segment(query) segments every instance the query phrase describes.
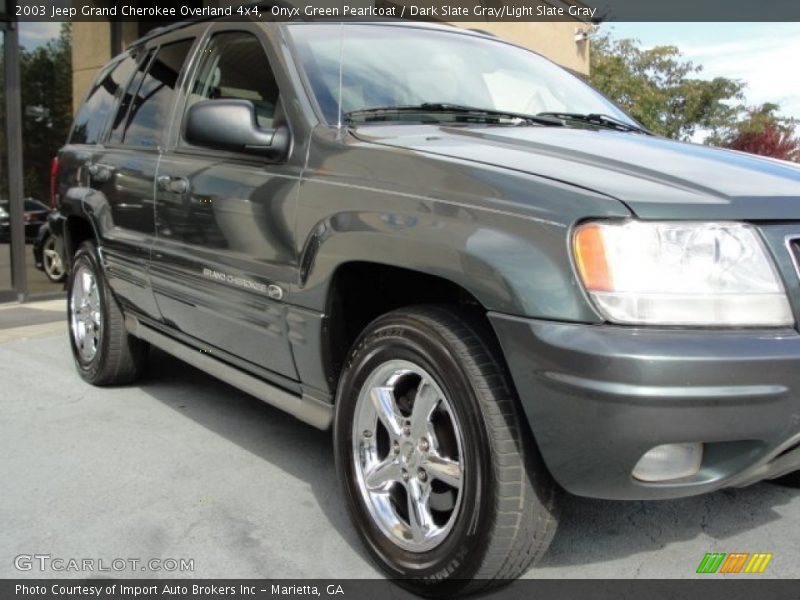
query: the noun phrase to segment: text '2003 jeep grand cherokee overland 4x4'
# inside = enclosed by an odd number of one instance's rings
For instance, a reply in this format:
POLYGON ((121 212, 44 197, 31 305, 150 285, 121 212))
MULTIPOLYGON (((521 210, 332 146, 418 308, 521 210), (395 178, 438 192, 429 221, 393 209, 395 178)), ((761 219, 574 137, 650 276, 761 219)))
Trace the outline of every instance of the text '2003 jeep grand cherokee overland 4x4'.
POLYGON ((517 576, 545 551, 556 527, 560 491, 615 500, 673 498, 790 474, 800 466, 800 293, 795 236, 800 235, 800 170, 790 164, 663 139, 649 134, 594 90, 538 55, 484 35, 437 26, 388 23, 237 23, 216 21, 175 25, 145 38, 105 67, 88 95, 53 169, 61 214, 55 223, 71 261, 69 320, 74 359, 83 378, 99 386, 132 381, 140 372, 150 343, 320 428, 333 427, 336 463, 350 512, 367 548, 388 574, 429 595, 468 590, 517 576))

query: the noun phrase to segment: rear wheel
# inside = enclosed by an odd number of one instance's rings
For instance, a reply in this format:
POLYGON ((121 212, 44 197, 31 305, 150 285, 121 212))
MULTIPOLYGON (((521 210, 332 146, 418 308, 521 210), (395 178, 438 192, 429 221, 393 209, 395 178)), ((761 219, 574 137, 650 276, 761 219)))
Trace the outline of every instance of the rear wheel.
POLYGON ((104 277, 94 244, 85 241, 75 254, 68 285, 68 318, 71 345, 76 366, 81 377, 88 382, 99 386, 129 383, 135 380, 143 370, 146 360, 148 344, 128 334, 125 328, 123 315, 104 277))
POLYGON ((388 574, 419 593, 438 597, 464 591, 474 591, 518 577, 546 550, 556 528, 559 490, 543 465, 519 409, 505 370, 496 358, 499 351, 481 319, 467 313, 439 307, 422 307, 389 313, 373 322, 358 340, 348 360, 338 389, 334 438, 338 472, 344 486, 350 513, 368 550, 388 574))

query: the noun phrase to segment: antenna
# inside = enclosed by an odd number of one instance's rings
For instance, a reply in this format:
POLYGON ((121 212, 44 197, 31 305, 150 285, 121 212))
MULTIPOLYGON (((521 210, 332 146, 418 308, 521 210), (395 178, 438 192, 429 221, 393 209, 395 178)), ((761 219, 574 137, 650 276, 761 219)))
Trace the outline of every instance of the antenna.
POLYGON ((338 106, 338 129, 341 130, 342 126, 342 105, 343 83, 343 60, 344 38, 344 21, 340 25, 339 72, 338 106))

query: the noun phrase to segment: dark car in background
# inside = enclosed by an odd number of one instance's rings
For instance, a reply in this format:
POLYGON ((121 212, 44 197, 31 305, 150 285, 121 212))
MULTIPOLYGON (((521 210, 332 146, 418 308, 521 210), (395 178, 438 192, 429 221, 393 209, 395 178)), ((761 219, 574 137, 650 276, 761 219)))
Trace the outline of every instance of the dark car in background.
MULTIPOLYGON (((35 241, 43 224, 47 222, 47 217, 51 209, 41 201, 29 197, 24 199, 24 210, 23 214, 25 238, 25 243, 31 243, 35 241)), ((10 240, 10 210, 8 200, 0 200, 0 243, 8 243, 10 240)))
POLYGON ((651 500, 687 496, 783 476, 800 469, 800 167, 651 136, 593 88, 540 56, 488 36, 447 27, 390 23, 245 23, 204 21, 172 25, 141 40, 104 67, 82 105, 54 170, 59 213, 51 222, 70 262, 68 317, 72 352, 79 375, 96 386, 136 381, 152 344, 333 435, 336 469, 351 517, 371 555, 390 576, 421 593, 442 596, 496 585, 518 576, 545 552, 555 532, 563 491, 596 498, 651 500))

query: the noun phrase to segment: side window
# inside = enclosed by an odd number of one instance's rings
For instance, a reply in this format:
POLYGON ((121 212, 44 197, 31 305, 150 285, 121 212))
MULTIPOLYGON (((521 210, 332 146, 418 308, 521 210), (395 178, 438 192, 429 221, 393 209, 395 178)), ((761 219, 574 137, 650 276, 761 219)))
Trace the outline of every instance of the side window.
POLYGON ((136 68, 136 60, 129 55, 121 60, 106 67, 102 70, 75 119, 74 126, 70 138, 70 143, 81 144, 96 144, 103 132, 109 116, 113 108, 118 92, 125 87, 136 68))
POLYGON ((130 80, 128 85, 121 97, 113 120, 110 127, 111 131, 108 139, 109 143, 121 143, 129 112, 134 96, 140 85, 155 51, 150 49, 139 62, 134 75, 130 80))
POLYGON ((202 59, 191 87, 187 109, 193 104, 202 100, 225 99, 242 99, 252 101, 255 107, 259 128, 272 129, 279 92, 276 82, 263 47, 255 35, 244 32, 225 32, 214 35, 202 53, 202 59))
POLYGON ((168 129, 168 121, 179 76, 192 45, 192 40, 186 40, 161 46, 152 60, 146 73, 131 100, 122 140, 126 145, 153 147, 157 146, 164 130, 168 129))

